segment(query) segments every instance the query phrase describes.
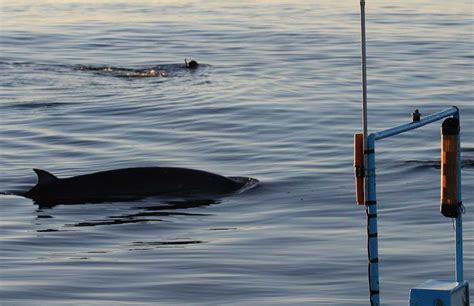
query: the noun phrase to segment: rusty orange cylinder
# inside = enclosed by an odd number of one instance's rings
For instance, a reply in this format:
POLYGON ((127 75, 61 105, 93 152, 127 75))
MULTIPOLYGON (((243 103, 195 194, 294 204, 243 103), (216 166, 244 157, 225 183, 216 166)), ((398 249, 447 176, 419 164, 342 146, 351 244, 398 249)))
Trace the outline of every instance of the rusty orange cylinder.
POLYGON ((459 120, 455 118, 448 118, 443 122, 442 127, 441 150, 441 196, 440 211, 445 217, 456 218, 458 215, 458 171, 459 125, 459 120))
POLYGON ((356 196, 357 204, 361 205, 365 204, 364 185, 364 141, 362 133, 355 133, 354 136, 354 156, 355 176, 356 196))

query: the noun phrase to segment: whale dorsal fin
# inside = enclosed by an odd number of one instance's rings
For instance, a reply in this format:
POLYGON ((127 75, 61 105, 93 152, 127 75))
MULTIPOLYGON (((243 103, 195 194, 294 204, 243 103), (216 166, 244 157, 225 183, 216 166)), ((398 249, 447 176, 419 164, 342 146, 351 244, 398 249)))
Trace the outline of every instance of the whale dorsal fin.
POLYGON ((39 169, 33 169, 33 171, 37 174, 38 180, 37 186, 41 186, 54 184, 55 182, 59 181, 59 178, 58 178, 54 175, 46 171, 39 169))

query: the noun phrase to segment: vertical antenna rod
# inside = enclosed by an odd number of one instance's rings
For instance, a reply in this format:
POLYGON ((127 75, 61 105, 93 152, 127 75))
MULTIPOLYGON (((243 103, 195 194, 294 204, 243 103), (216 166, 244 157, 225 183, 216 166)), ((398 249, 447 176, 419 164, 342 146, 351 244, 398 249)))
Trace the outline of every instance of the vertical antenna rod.
POLYGON ((360 0, 361 20, 361 34, 362 68, 362 118, 363 124, 364 146, 364 152, 367 148, 367 136, 368 132, 367 123, 367 84, 366 61, 366 40, 365 17, 365 0, 360 0))

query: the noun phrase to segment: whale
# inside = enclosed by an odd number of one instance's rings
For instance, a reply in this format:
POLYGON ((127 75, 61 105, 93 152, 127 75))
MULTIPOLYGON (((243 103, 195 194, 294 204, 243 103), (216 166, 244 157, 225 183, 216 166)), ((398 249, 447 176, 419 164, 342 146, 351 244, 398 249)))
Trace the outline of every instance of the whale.
POLYGON ((33 200, 36 204, 45 205, 97 203, 105 202, 130 201, 153 196, 168 196, 210 198, 238 193, 256 186, 259 180, 247 177, 228 177, 200 170, 174 167, 140 167, 136 168, 125 168, 98 172, 65 178, 60 178, 44 170, 38 169, 33 169, 37 176, 37 184, 22 195, 33 200))
POLYGON ((123 78, 145 78, 152 77, 163 78, 180 75, 179 72, 185 70, 192 71, 196 70, 202 65, 195 60, 191 59, 189 60, 185 58, 184 64, 166 64, 158 65, 147 68, 136 69, 130 68, 119 67, 111 66, 99 66, 77 65, 74 66, 74 70, 94 72, 95 73, 101 75, 111 76, 123 78))

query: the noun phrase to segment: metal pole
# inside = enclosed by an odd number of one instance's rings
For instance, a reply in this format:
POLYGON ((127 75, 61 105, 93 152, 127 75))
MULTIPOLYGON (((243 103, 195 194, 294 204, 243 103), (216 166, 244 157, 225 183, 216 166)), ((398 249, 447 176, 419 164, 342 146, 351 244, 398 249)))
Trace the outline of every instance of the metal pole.
POLYGON ((371 306, 380 306, 379 275, 378 243, 377 215, 376 190, 375 159, 375 134, 370 134, 367 139, 367 148, 366 152, 367 160, 367 182, 366 186, 368 191, 366 194, 367 228, 368 242, 368 268, 370 303, 371 306))
MULTIPOLYGON (((362 111, 363 109, 362 116, 363 127, 364 143, 364 152, 367 148, 367 136, 368 132, 367 121, 367 86, 366 63, 366 40, 365 17, 365 0, 360 0, 361 22, 361 46, 362 68, 362 111)), ((367 165, 367 158, 365 158, 365 165, 367 165)))
POLYGON ((361 46, 362 68, 362 113, 364 144, 364 157, 365 179, 365 190, 366 200, 365 202, 367 215, 368 255, 368 262, 369 294, 371 306, 380 306, 379 278, 378 255, 377 220, 376 196, 375 183, 375 139, 372 134, 369 140, 368 135, 367 110, 367 89, 366 56, 366 40, 365 17, 365 0, 360 0, 361 24, 361 46))
POLYGON ((442 111, 426 116, 417 122, 412 122, 388 129, 374 133, 375 137, 375 140, 378 140, 389 137, 409 131, 423 126, 450 116, 455 116, 458 112, 458 108, 453 106, 442 111))
MULTIPOLYGON (((464 282, 463 271, 463 237, 462 220, 463 208, 462 204, 461 183, 461 149, 460 138, 461 132, 458 135, 458 145, 457 168, 457 191, 458 207, 459 213, 456 219, 456 281, 460 283, 464 282)), ((453 117, 459 120, 459 109, 453 117)))

